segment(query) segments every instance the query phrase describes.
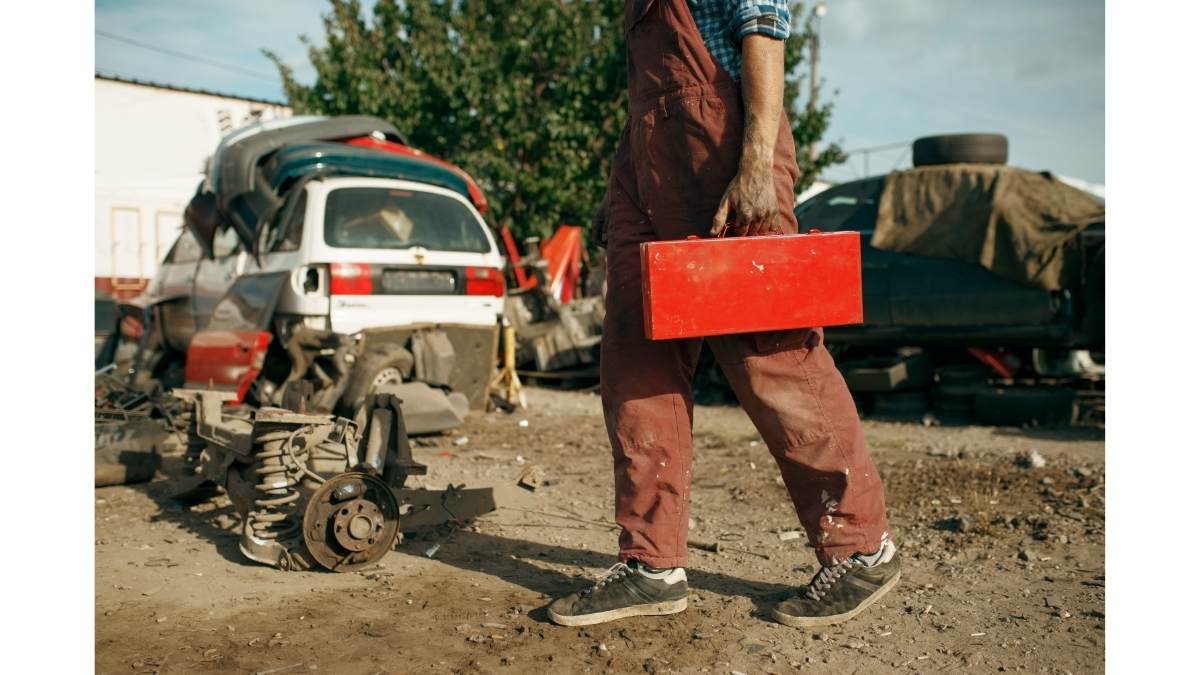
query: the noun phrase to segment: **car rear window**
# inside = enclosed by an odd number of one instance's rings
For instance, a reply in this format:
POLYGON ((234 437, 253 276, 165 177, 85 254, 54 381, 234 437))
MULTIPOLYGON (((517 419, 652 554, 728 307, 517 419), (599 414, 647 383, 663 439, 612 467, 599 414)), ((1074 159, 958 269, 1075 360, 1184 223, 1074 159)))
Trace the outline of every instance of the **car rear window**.
POLYGON ((490 245, 475 215, 460 202, 442 195, 418 191, 381 188, 341 188, 328 193, 325 210, 325 240, 329 246, 348 248, 403 249, 417 246, 433 250, 482 253, 490 251, 490 245))
POLYGON ((869 231, 874 229, 884 180, 881 176, 852 182, 832 187, 810 198, 796 207, 795 211, 801 232, 813 229, 829 232, 858 230, 869 231))

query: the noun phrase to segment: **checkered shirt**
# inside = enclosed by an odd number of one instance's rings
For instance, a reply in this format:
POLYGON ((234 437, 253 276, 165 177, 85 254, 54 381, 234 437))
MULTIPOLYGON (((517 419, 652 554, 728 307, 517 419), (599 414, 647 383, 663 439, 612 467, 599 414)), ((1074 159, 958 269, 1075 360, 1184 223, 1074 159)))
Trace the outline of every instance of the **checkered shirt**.
POLYGON ((787 0, 688 0, 688 4, 703 40, 714 58, 735 80, 740 79, 742 62, 741 43, 745 36, 756 33, 783 40, 790 35, 791 17, 787 0))

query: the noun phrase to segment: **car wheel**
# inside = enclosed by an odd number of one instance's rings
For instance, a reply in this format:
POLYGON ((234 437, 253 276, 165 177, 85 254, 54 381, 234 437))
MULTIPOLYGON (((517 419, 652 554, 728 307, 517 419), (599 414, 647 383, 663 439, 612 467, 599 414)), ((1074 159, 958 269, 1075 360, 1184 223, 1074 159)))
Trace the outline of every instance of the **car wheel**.
POLYGON ((414 360, 411 352, 403 347, 393 344, 369 348, 356 362, 350 376, 350 380, 341 398, 342 407, 346 410, 354 410, 366 396, 381 386, 392 384, 401 384, 411 372, 414 360))
POLYGON ((1006 164, 1008 157, 1008 140, 1004 135, 996 134, 973 133, 930 136, 919 138, 912 143, 912 160, 915 167, 961 163, 1006 164))

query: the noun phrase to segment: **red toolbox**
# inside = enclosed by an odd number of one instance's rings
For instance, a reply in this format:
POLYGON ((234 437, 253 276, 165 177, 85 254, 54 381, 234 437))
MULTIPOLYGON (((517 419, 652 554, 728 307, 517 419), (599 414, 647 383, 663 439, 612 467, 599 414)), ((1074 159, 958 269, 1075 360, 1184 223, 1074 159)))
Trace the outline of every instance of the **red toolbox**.
POLYGON ((812 233, 807 234, 695 239, 643 243, 640 250, 643 275, 644 322, 646 335, 654 340, 862 323, 863 317, 860 241, 858 232, 812 233))

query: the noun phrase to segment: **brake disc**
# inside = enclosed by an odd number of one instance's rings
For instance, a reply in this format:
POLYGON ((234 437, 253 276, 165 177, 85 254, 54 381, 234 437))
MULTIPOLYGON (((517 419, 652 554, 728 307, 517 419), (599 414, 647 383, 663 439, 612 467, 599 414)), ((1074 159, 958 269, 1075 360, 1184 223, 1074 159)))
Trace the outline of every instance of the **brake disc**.
POLYGON ((379 560, 394 546, 399 528, 399 512, 395 497, 383 480, 366 473, 350 472, 338 475, 324 482, 311 497, 306 507, 302 526, 305 543, 314 560, 323 567, 336 572, 354 571, 379 560))

